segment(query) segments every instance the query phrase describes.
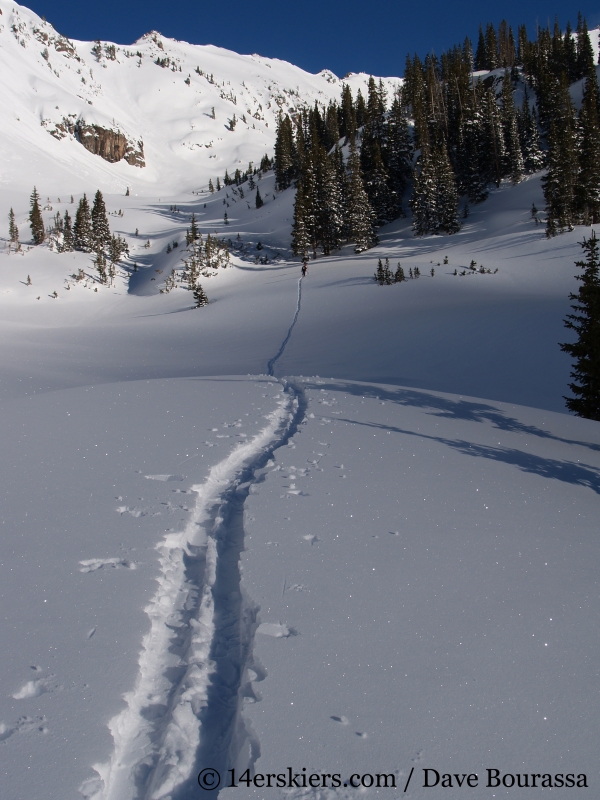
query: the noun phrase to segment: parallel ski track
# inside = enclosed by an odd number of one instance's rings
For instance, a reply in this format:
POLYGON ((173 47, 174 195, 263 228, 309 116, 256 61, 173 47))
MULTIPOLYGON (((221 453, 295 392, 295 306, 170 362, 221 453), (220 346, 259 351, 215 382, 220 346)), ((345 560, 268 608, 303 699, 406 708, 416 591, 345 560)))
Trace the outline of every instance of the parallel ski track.
MULTIPOLYGON (((183 532, 167 535, 158 547, 160 555, 159 588, 146 609, 152 625, 143 642, 135 688, 125 696, 127 707, 108 724, 114 739, 114 750, 108 763, 94 766, 99 776, 96 791, 85 790, 85 795, 96 800, 184 800, 201 794, 195 778, 200 770, 210 765, 222 774, 242 757, 250 766, 259 755, 259 746, 246 729, 241 714, 242 697, 252 691, 246 675, 251 659, 257 609, 242 593, 239 560, 244 546, 243 505, 252 485, 264 480, 265 469, 275 450, 289 442, 304 419, 307 402, 302 387, 291 381, 281 380, 285 395, 264 429, 250 441, 238 447, 211 469, 205 482, 192 487, 197 494, 195 507, 183 532)), ((300 282, 299 301, 292 329, 300 309, 300 282)))
POLYGON ((291 325, 284 340, 283 341, 278 352, 268 363, 268 375, 272 377, 274 374, 274 365, 283 354, 289 340, 290 339, 301 309, 301 305, 302 285, 303 277, 298 279, 298 287, 297 308, 291 325))

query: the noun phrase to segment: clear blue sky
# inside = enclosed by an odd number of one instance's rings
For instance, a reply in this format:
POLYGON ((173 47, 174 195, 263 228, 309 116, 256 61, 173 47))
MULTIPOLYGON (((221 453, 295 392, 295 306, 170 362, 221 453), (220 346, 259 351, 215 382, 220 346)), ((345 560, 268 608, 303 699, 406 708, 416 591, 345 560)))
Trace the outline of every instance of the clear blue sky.
POLYGON ((488 3, 414 0, 410 3, 381 0, 366 2, 331 0, 303 0, 291 3, 280 0, 220 0, 210 3, 200 0, 104 0, 98 4, 76 0, 31 0, 27 5, 52 23, 58 31, 72 38, 87 40, 100 39, 129 45, 148 30, 157 30, 166 36, 198 44, 212 44, 243 53, 256 53, 289 61, 313 73, 328 67, 340 77, 350 71, 385 76, 402 76, 406 52, 416 52, 423 56, 432 50, 438 53, 469 36, 476 43, 479 23, 493 22, 496 26, 504 18, 515 28, 525 22, 532 37, 538 21, 541 26, 553 22, 557 14, 563 29, 568 18, 575 26, 578 9, 587 18, 590 28, 600 24, 600 9, 588 0, 579 7, 563 2, 542 2, 529 0, 488 3))

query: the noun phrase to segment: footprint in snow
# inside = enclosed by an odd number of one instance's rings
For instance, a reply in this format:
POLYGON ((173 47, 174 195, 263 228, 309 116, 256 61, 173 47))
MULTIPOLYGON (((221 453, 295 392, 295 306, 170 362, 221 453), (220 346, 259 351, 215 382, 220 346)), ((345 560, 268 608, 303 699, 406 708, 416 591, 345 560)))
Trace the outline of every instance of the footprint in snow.
POLYGON ((136 507, 131 508, 127 506, 119 506, 114 510, 121 515, 128 514, 136 518, 146 516, 148 512, 146 510, 136 507))
POLYGON ((261 623, 257 629, 257 633, 269 636, 275 638, 286 638, 297 635, 297 631, 293 628, 291 628, 284 624, 276 623, 261 623))
POLYGON ((135 562, 125 559, 116 557, 118 558, 93 559, 83 560, 79 562, 80 566, 80 572, 85 573, 92 572, 105 567, 109 567, 118 569, 123 568, 134 570, 137 568, 135 562))
POLYGON ((51 690, 48 687, 48 679, 39 679, 35 680, 27 681, 17 692, 13 693, 12 697, 17 700, 29 699, 37 697, 51 690))
POLYGON ((343 725, 348 725, 349 723, 348 719, 344 716, 340 716, 332 715, 330 719, 339 723, 343 725))

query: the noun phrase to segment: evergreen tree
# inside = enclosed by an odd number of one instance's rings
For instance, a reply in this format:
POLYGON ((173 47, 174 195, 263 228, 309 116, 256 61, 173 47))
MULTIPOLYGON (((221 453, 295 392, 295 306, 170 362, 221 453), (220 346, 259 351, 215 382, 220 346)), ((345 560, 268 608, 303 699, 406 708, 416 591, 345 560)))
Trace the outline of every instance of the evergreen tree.
POLYGON ((578 219, 585 225, 600 223, 600 120, 598 110, 600 103, 598 84, 594 67, 592 65, 592 74, 586 80, 578 123, 580 144, 579 149, 579 167, 576 191, 576 203, 578 219))
POLYGON ((398 92, 392 102, 388 118, 387 129, 387 147, 386 151, 387 169, 391 199, 392 218, 399 216, 402 212, 402 198, 411 175, 412 169, 413 148, 407 119, 402 107, 401 97, 398 92))
POLYGON ((289 187, 292 181, 296 176, 296 165, 297 161, 295 153, 295 147, 292 124, 291 120, 287 114, 284 118, 280 113, 278 121, 275 145, 275 155, 274 166, 276 182, 276 188, 281 191, 289 187))
POLYGON ((437 186, 434 161, 430 152, 429 146, 424 146, 415 168, 413 184, 413 192, 410 202, 412 213, 412 227, 416 236, 422 236, 437 231, 439 226, 437 186))
POLYGON ((91 213, 85 193, 79 202, 74 224, 73 228, 74 242, 75 249, 87 252, 91 252, 93 248, 93 234, 91 213))
POLYGON ((29 216, 30 226, 32 234, 32 238, 35 245, 39 245, 45 240, 45 230, 39 203, 40 198, 35 187, 34 188, 30 200, 31 203, 29 216))
POLYGON ((72 252, 74 249, 74 237, 71 218, 67 210, 65 210, 63 224, 63 233, 62 252, 72 252))
POLYGON ((298 183, 295 200, 294 211, 294 216, 292 230, 292 250, 295 256, 299 256, 305 261, 308 259, 311 243, 309 228, 310 223, 304 187, 304 183, 301 178, 298 183))
POLYGON ((576 277, 582 282, 577 294, 571 294, 573 314, 568 315, 565 321, 565 326, 576 333, 578 341, 559 345, 562 350, 572 356, 575 362, 571 374, 574 382, 568 385, 575 397, 565 398, 568 409, 579 416, 600 421, 600 262, 599 243, 594 231, 592 237, 580 243, 587 257, 575 264, 583 269, 583 274, 576 277))
POLYGON ((394 282, 396 283, 401 282, 399 283, 406 281, 406 279, 404 271, 399 261, 397 267, 395 274, 394 275, 394 282))
POLYGON ((199 240, 201 237, 197 224, 194 213, 192 213, 190 223, 190 228, 186 232, 186 243, 188 246, 193 243, 199 240))
POLYGON ((340 180, 338 166, 341 153, 337 147, 336 150, 331 156, 327 156, 323 148, 318 178, 318 211, 317 218, 319 242, 324 255, 329 255, 332 251, 341 247, 344 231, 344 187, 340 180))
POLYGON ((195 302, 195 308, 199 308, 208 305, 209 301, 207 296, 201 285, 202 284, 197 283, 193 291, 193 295, 195 302))
POLYGON ((513 95, 513 87, 510 72, 506 68, 503 80, 502 91, 502 123, 504 139, 506 147, 504 173, 510 176, 512 184, 517 184, 522 180, 524 172, 524 164, 519 135, 516 110, 513 95))
POLYGON ((209 181, 208 188, 210 193, 214 193, 214 186, 212 182, 212 179, 209 179, 209 181))
POLYGON ((461 193, 467 194, 470 203, 479 203, 484 201, 489 193, 487 188, 488 166, 485 160, 485 147, 483 121, 481 113, 477 110, 468 108, 465 112, 459 129, 458 162, 461 193))
POLYGON ((107 217, 105 205, 101 191, 97 190, 94 200, 93 207, 91 212, 92 230, 94 249, 97 251, 108 246, 111 238, 111 234, 107 217))
POLYGON ((348 84, 344 84, 342 92, 342 97, 340 113, 341 122, 340 127, 340 135, 345 137, 345 143, 354 138, 357 130, 357 124, 356 111, 353 100, 351 90, 348 84))
POLYGON ((538 127, 535 109, 531 110, 529 96, 526 84, 525 86, 522 108, 518 118, 519 133, 525 171, 531 173, 538 171, 543 167, 544 161, 543 153, 540 148, 538 127))
POLYGON ((548 223, 547 236, 551 236, 554 229, 563 230, 572 227, 575 220, 575 210, 578 171, 577 132, 575 113, 565 76, 556 84, 556 95, 548 138, 549 151, 548 156, 548 172, 542 179, 548 223))
POLYGON ((255 203, 255 208, 260 209, 264 204, 259 188, 257 186, 256 192, 255 203))
POLYGON ((451 234, 458 232, 461 227, 458 215, 458 194, 454 172, 450 161, 445 143, 443 141, 436 151, 437 172, 438 210, 439 230, 446 233, 451 234))
POLYGON ((98 273, 99 280, 102 285, 106 285, 108 282, 108 276, 106 266, 106 257, 102 251, 97 251, 94 261, 94 265, 98 273))
POLYGON ((479 28, 478 43, 475 58, 475 62, 474 64, 475 70, 480 71, 488 69, 488 62, 486 41, 484 35, 482 27, 480 24, 479 28))
POLYGON ((370 205, 368 197, 363 185, 359 156, 355 144, 352 140, 348 167, 349 171, 348 188, 348 216, 349 238, 355 242, 355 252, 360 253, 374 246, 378 242, 375 230, 375 214, 370 205))
POLYGON ((488 89, 483 92, 481 109, 482 115, 483 134, 482 138, 483 160, 482 165, 485 170, 486 184, 492 182, 499 186, 505 168, 505 145, 500 112, 496 100, 494 92, 488 89))
POLYGON ((13 210, 11 206, 9 213, 9 246, 14 244, 16 248, 18 248, 19 240, 19 233, 18 228, 15 221, 15 216, 13 210))

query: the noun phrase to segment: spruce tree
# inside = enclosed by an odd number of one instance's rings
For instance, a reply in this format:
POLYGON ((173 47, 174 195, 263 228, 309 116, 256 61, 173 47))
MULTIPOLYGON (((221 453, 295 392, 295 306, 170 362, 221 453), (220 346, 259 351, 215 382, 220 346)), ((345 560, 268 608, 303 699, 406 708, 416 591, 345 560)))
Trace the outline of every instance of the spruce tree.
POLYGON ((259 188, 257 186, 256 192, 255 203, 255 208, 260 209, 264 204, 259 188))
POLYGON ((111 234, 107 217, 105 205, 101 191, 97 189, 91 213, 93 246, 96 251, 103 249, 108 246, 111 238, 111 234))
POLYGON ((458 232, 461 227, 458 215, 458 195, 454 172, 450 161, 445 143, 443 141, 436 153, 437 170, 438 214, 438 223, 440 231, 450 234, 458 232))
POLYGON ((15 221, 15 216, 13 210, 11 206, 9 213, 9 246, 14 244, 16 248, 18 248, 19 240, 19 233, 18 228, 15 221))
POLYGON ((65 209, 63 225, 63 233, 62 252, 72 252, 74 249, 74 237, 71 217, 65 209))
POLYGON ((547 236, 551 236, 555 228, 561 231, 567 228, 571 229, 576 217, 576 201, 578 170, 577 129, 575 113, 565 76, 555 83, 555 94, 548 138, 548 172, 542 179, 548 223, 547 236))
POLYGON ((522 108, 518 116, 518 120, 519 134, 524 165, 524 168, 527 173, 532 173, 542 169, 544 162, 544 157, 540 147, 536 110, 531 108, 527 86, 525 86, 522 108))
POLYGON ((78 206, 73 227, 74 243, 75 249, 87 252, 91 252, 93 248, 93 233, 91 215, 89 205, 85 193, 80 200, 78 206))
POLYGON ((576 277, 581 283, 577 294, 571 294, 573 314, 568 315, 565 321, 565 326, 577 334, 577 342, 560 344, 562 350, 572 356, 575 362, 571 374, 573 382, 568 385, 575 397, 565 398, 568 409, 579 416, 600 421, 600 260, 599 243, 594 231, 592 237, 580 243, 586 255, 585 259, 576 263, 584 272, 576 277))
POLYGON ((275 147, 275 152, 274 167, 276 183, 276 188, 281 191, 289 187, 292 181, 296 176, 296 162, 295 147, 292 123, 288 115, 284 117, 280 114, 278 120, 275 147))
POLYGON ((581 110, 579 116, 578 124, 579 132, 579 167, 576 191, 576 205, 578 219, 585 225, 600 223, 600 120, 598 109, 600 102, 600 96, 595 70, 592 65, 592 75, 586 79, 581 110))
POLYGON ((349 170, 348 187, 348 217, 349 237, 355 244, 355 252, 360 253, 374 246, 378 242, 375 230, 375 214, 370 205, 368 197, 363 184, 359 156, 354 141, 351 141, 351 148, 348 166, 349 170))
POLYGON ((410 203, 412 214, 412 227, 416 236, 423 236, 438 230, 439 224, 437 185, 434 161, 428 145, 424 146, 415 168, 413 183, 413 191, 410 203))
POLYGON ((398 92, 393 100, 389 114, 387 128, 387 146, 386 150, 387 170, 392 201, 391 206, 394 219, 402 213, 402 198, 412 172, 413 147, 407 119, 402 106, 400 94, 398 92))
POLYGON ((292 229, 292 250, 295 256, 299 256, 304 260, 308 259, 311 241, 307 224, 308 220, 308 213, 303 182, 301 178, 298 183, 295 200, 293 224, 292 229))
POLYGON ((32 234, 32 238, 35 245, 39 245, 45 240, 45 230, 39 203, 40 198, 35 187, 34 188, 30 200, 31 203, 29 216, 30 226, 32 234))
POLYGON ((524 172, 524 164, 519 135, 516 110, 513 95, 513 87, 510 72, 506 68, 503 80, 502 91, 502 124, 505 144, 506 148, 504 173, 509 176, 513 184, 517 184, 522 180, 524 172))
POLYGON ((209 301, 207 296, 201 285, 202 284, 197 283, 193 291, 193 295, 195 302, 195 308, 199 308, 208 305, 209 301))

